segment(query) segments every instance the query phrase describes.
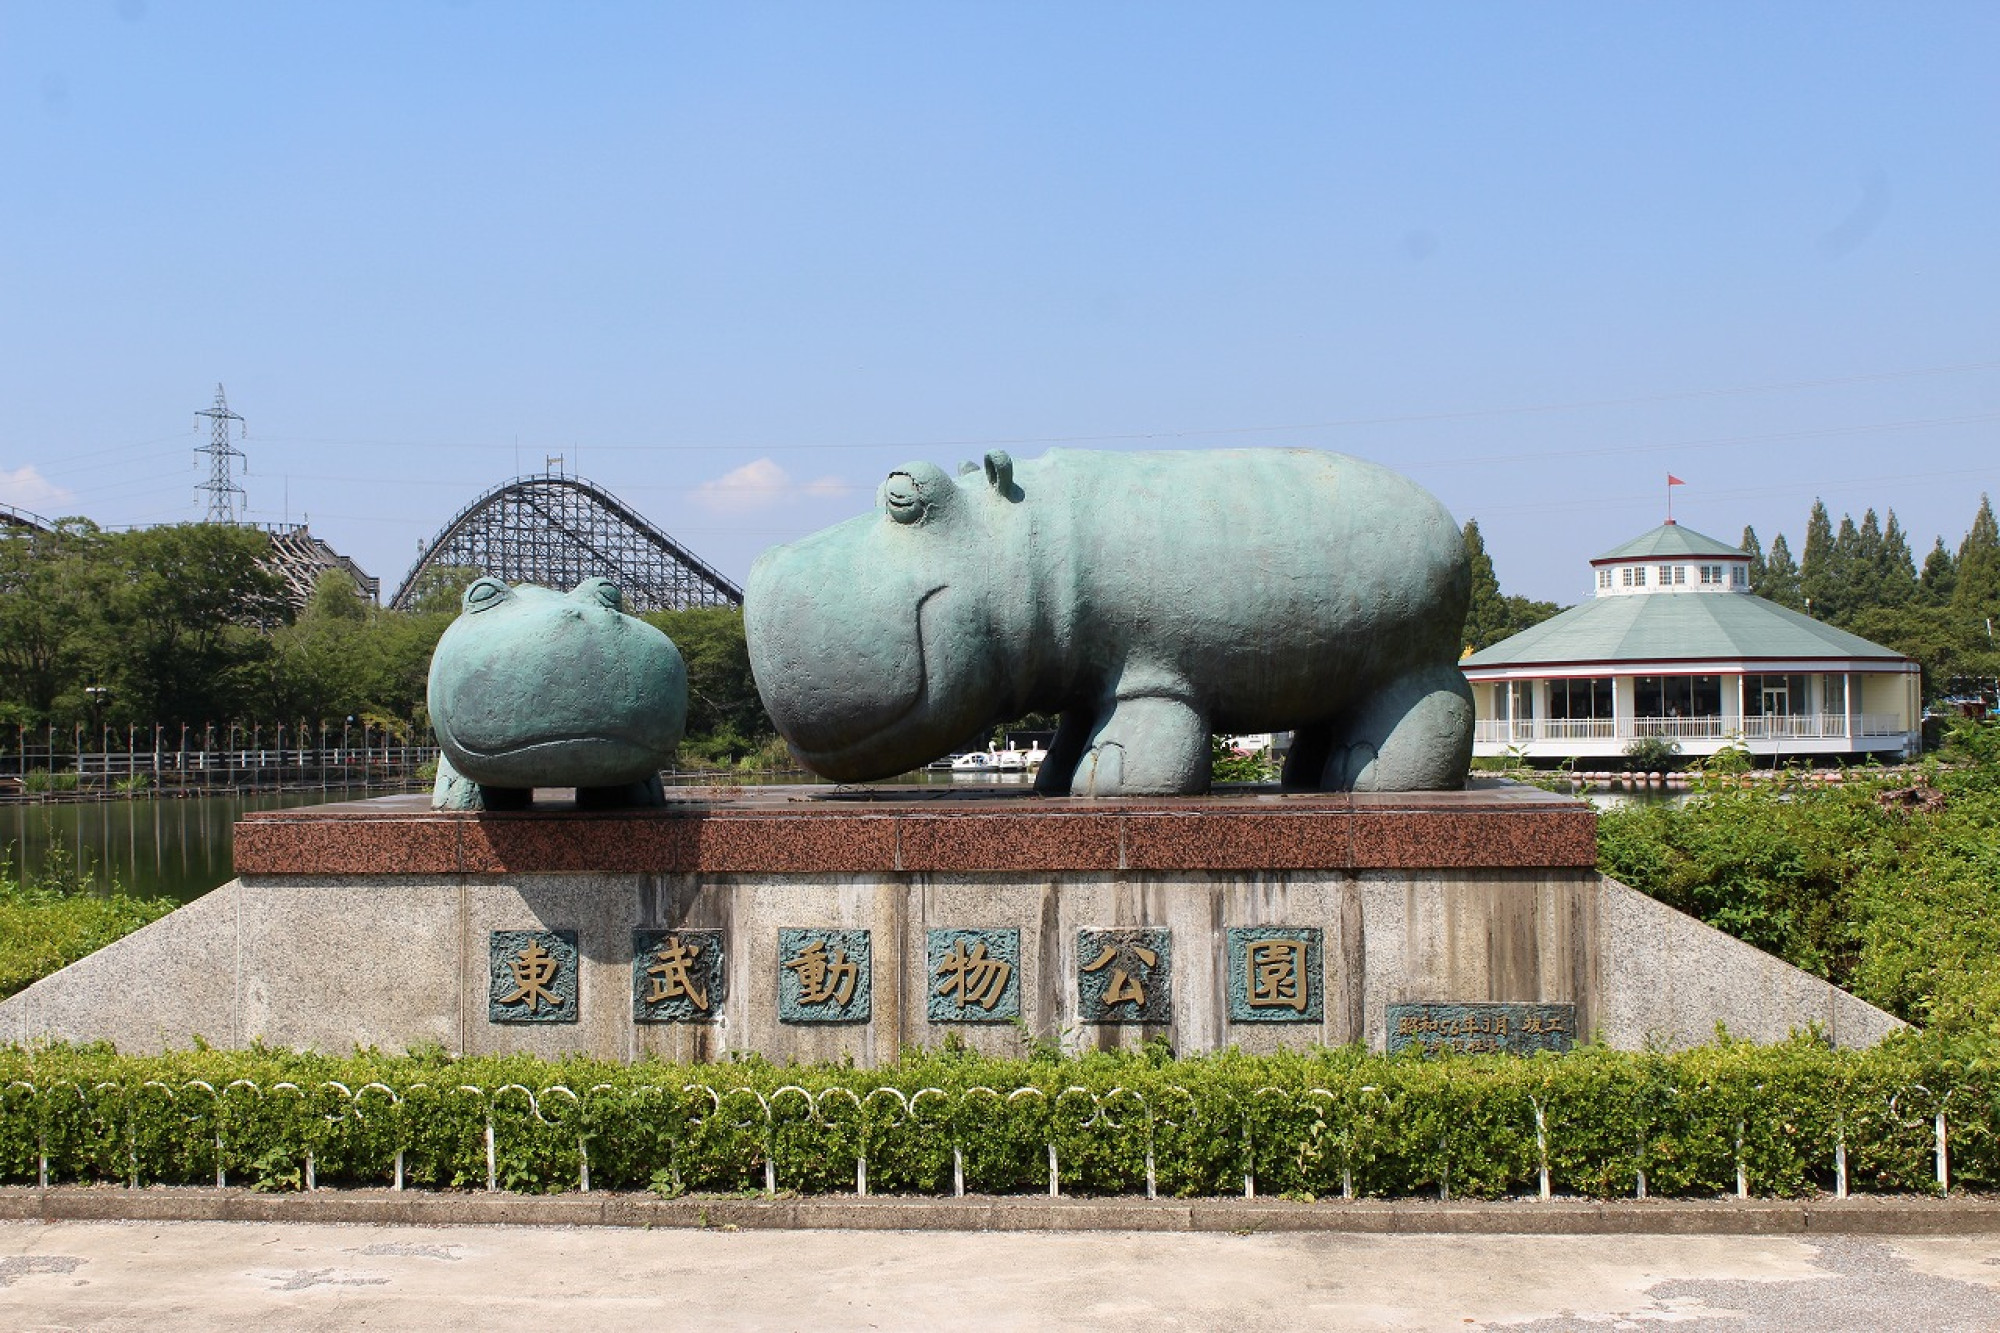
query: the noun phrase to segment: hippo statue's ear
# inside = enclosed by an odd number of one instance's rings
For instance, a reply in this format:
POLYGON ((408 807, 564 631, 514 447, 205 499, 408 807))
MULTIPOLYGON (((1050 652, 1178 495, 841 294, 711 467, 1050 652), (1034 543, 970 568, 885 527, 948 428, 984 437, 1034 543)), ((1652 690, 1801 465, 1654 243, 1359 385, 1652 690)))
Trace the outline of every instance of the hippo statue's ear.
POLYGON ((968 460, 960 463, 958 471, 958 476, 964 476, 980 471, 980 466, 968 460))
POLYGON ((984 472, 989 485, 1004 497, 1010 497, 1012 492, 1013 464, 1011 457, 1005 451, 995 450, 984 455, 984 472))
POLYGON ((621 590, 611 580, 601 577, 593 577, 582 580, 569 595, 572 599, 596 602, 615 611, 624 610, 621 590))
POLYGON ((512 592, 504 581, 490 577, 481 577, 466 588, 462 598, 462 611, 467 614, 479 613, 501 604, 512 597, 512 592))

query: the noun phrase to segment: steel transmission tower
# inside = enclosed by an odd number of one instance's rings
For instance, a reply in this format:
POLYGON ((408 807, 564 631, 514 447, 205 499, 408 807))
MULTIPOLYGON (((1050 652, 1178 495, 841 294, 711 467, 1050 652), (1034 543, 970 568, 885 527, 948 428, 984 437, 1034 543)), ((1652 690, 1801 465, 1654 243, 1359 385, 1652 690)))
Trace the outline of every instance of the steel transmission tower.
POLYGON ((239 498, 245 496, 244 489, 233 482, 233 460, 246 456, 231 443, 231 421, 242 425, 243 418, 228 408, 222 384, 218 383, 214 406, 196 411, 197 418, 208 418, 211 423, 210 442, 195 452, 208 455, 210 462, 209 480, 194 489, 208 494, 206 522, 232 524, 237 523, 239 498))

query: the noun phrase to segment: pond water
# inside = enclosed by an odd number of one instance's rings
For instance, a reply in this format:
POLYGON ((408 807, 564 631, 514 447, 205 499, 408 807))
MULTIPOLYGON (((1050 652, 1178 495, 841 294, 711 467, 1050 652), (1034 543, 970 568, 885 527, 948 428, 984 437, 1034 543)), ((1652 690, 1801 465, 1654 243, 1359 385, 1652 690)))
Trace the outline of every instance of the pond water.
POLYGON ((60 847, 90 870, 93 881, 107 891, 114 883, 125 892, 189 902, 232 878, 233 823, 248 811, 294 807, 362 796, 359 789, 345 793, 338 790, 180 798, 0 805, 0 841, 14 876, 39 874, 47 864, 52 847, 60 847))
MULTIPOLYGON (((47 866, 51 848, 60 847, 90 870, 90 878, 104 891, 115 885, 127 893, 190 901, 228 881, 233 875, 233 826, 250 811, 288 808, 388 794, 384 791, 366 792, 358 788, 193 797, 0 805, 0 846, 13 876, 39 874, 47 866)), ((792 783, 808 780, 805 775, 730 778, 735 784, 792 783)), ((897 778, 897 782, 951 782, 951 774, 916 773, 897 778)), ((1020 782, 1020 774, 974 776, 969 782, 1020 782)))

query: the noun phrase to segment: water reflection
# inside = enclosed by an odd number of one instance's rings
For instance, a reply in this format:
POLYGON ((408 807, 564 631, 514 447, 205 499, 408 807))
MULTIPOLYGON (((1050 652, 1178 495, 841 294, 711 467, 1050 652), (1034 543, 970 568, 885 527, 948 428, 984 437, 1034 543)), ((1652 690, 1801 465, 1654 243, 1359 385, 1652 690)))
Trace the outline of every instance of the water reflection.
POLYGON ((126 892, 190 901, 232 878, 233 825, 245 812, 317 804, 324 801, 356 798, 360 792, 309 791, 177 799, 158 799, 0 806, 0 844, 5 846, 14 874, 39 874, 46 865, 51 847, 59 845, 90 868, 95 883, 106 891, 114 882, 126 892))

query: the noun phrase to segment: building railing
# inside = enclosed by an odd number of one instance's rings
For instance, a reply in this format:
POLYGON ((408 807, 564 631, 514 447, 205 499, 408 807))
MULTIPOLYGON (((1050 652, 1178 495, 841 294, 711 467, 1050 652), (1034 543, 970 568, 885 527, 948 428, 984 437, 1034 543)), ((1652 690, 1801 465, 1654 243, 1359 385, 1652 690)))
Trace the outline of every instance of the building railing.
MULTIPOLYGON (((1738 738, 1748 741, 1847 739, 1850 719, 1842 714, 1806 714, 1740 718, 1726 716, 1595 719, 1483 719, 1476 722, 1475 741, 1487 743, 1606 741, 1622 742, 1646 738, 1682 740, 1719 740, 1738 738)), ((1865 738, 1902 738, 1914 729, 1896 714, 1856 714, 1852 719, 1854 736, 1865 738)))

